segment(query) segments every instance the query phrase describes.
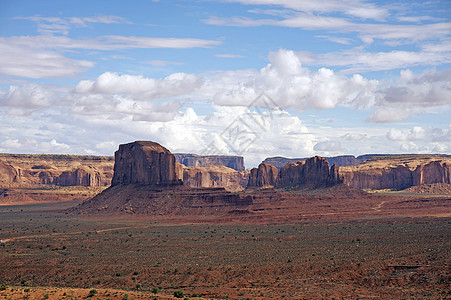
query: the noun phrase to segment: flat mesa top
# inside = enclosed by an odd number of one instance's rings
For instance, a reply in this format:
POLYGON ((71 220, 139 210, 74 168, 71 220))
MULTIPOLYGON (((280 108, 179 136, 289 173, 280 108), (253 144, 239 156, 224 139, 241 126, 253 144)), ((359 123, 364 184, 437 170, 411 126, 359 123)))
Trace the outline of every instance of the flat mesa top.
POLYGON ((149 152, 153 151, 158 152, 171 153, 169 150, 159 144, 155 142, 149 141, 136 141, 134 142, 122 145, 120 146, 123 147, 129 147, 138 146, 145 152, 149 152))

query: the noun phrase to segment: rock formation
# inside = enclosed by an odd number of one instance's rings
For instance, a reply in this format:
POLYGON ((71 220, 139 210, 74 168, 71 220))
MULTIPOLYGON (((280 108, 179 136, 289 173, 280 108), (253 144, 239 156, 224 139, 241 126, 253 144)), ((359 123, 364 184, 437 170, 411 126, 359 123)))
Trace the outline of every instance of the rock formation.
POLYGON ((179 154, 174 154, 177 162, 181 163, 187 167, 205 167, 215 165, 222 165, 233 169, 237 171, 245 171, 244 162, 244 158, 239 156, 202 156, 194 154, 185 154, 177 153, 179 154))
POLYGON ((278 169, 274 166, 265 163, 261 163, 258 168, 254 168, 250 171, 249 180, 247 188, 257 188, 274 187, 276 184, 278 173, 278 169))
POLYGON ((120 145, 118 150, 115 153, 115 157, 114 174, 111 185, 113 186, 117 185, 138 184, 156 186, 169 186, 181 184, 176 175, 176 164, 174 155, 169 150, 154 142, 148 141, 137 141, 130 143, 120 145))
POLYGON ((55 155, 37 154, 33 155, 25 154, 0 154, 0 187, 36 187, 42 185, 73 186, 100 187, 110 186, 113 173, 113 167, 114 161, 112 157, 91 156, 69 155, 55 155))
POLYGON ((318 156, 316 156, 305 161, 300 161, 296 163, 289 163, 281 168, 277 181, 277 187, 297 187, 302 186, 314 188, 317 187, 334 185, 342 182, 341 178, 339 174, 338 165, 334 164, 330 170, 329 168, 329 164, 326 159, 318 156))
POLYGON ((215 188, 219 187, 224 188, 229 191, 238 191, 243 190, 246 185, 248 180, 248 172, 244 171, 240 172, 224 166, 216 166, 201 167, 183 167, 183 183, 188 186, 195 188, 215 188))
POLYGON ((451 184, 450 176, 451 170, 451 159, 428 155, 405 155, 403 156, 389 156, 372 159, 358 166, 341 168, 340 172, 344 177, 344 182, 349 186, 361 189, 392 189, 399 190, 424 184, 442 183, 451 184))
MULTIPOLYGON (((394 155, 382 154, 366 154, 362 155, 356 157, 352 155, 346 155, 331 157, 323 157, 328 161, 329 165, 333 165, 335 162, 339 167, 348 166, 355 166, 360 164, 372 158, 391 156, 389 157, 405 156, 401 154, 394 155)), ((304 161, 308 158, 297 158, 275 157, 269 157, 264 160, 263 163, 270 164, 278 168, 279 171, 285 165, 291 162, 296 163, 299 161, 304 161)), ((448 155, 438 154, 432 156, 439 157, 451 157, 448 155)), ((420 157, 423 155, 412 155, 420 157)))

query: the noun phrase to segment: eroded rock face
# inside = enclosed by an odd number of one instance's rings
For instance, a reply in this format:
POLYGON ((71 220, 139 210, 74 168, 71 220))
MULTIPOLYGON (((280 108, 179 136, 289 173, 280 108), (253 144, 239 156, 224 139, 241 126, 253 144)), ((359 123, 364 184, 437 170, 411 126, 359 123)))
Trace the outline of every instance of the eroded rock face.
POLYGON ((340 183, 342 182, 339 172, 338 165, 334 164, 330 170, 328 161, 324 158, 316 156, 305 161, 300 161, 296 163, 289 163, 281 168, 277 181, 277 187, 298 186, 304 186, 313 187, 328 186, 340 183))
POLYGON ((174 154, 177 162, 181 163, 187 167, 206 167, 216 165, 225 166, 233 169, 237 171, 245 171, 244 162, 244 158, 240 156, 203 156, 194 154, 190 154, 178 153, 179 154, 174 154))
POLYGON ((450 174, 451 172, 451 164, 449 159, 433 157, 434 156, 416 158, 413 156, 406 156, 404 157, 388 157, 376 160, 371 160, 361 165, 353 167, 345 168, 341 172, 344 177, 344 182, 349 186, 361 189, 394 189, 399 190, 418 185, 440 183, 451 184, 450 174))
POLYGON ((195 188, 223 188, 229 191, 239 191, 244 189, 247 184, 248 178, 248 172, 244 171, 240 172, 224 166, 210 166, 206 167, 183 167, 183 183, 188 186, 195 188))
POLYGON ((91 169, 86 170, 86 169, 79 168, 72 171, 65 171, 54 180, 54 185, 65 186, 100 186, 101 177, 99 172, 95 170, 91 169))
POLYGON ((99 187, 110 186, 113 174, 113 166, 114 162, 112 157, 72 155, 58 155, 36 154, 32 155, 26 154, 0 154, 0 187, 36 187, 42 185, 77 186, 99 187))
POLYGON ((250 171, 249 180, 247 188, 257 188, 274 187, 276 184, 278 174, 278 170, 275 166, 265 163, 261 163, 258 168, 254 168, 250 171))
POLYGON ((181 184, 176 174, 175 156, 170 151, 157 143, 149 141, 137 141, 130 143, 120 145, 118 150, 115 153, 114 175, 112 181, 112 186, 116 185, 139 184, 157 186, 168 186, 181 184))

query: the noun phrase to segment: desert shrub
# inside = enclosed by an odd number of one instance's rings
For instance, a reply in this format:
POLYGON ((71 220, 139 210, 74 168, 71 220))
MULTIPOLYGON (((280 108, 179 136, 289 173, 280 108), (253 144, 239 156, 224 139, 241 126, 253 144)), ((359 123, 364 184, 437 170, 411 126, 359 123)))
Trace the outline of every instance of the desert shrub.
POLYGON ((5 284, 1 284, 0 286, 0 290, 2 290, 2 291, 7 289, 9 287, 5 284))
POLYGON ((180 290, 176 290, 178 291, 175 291, 173 295, 175 296, 173 297, 179 298, 183 298, 184 296, 183 292, 180 290))
POLYGON ((159 291, 158 287, 153 287, 152 289, 152 293, 157 294, 159 291))
POLYGON ((92 289, 92 291, 91 289, 88 295, 88 297, 92 297, 97 294, 97 290, 96 289, 92 289))
POLYGON ((44 294, 44 299, 49 299, 49 294, 44 294))

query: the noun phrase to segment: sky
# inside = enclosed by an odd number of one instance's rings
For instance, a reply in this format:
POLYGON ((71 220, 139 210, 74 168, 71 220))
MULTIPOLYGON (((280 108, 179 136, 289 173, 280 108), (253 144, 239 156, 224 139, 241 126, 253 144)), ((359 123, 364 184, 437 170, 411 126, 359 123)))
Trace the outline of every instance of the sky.
POLYGON ((254 167, 267 157, 277 156, 294 157, 353 155, 377 153, 451 153, 451 0, 418 1, 308 0, 201 0, 197 1, 105 0, 88 1, 28 0, 0 0, 0 153, 32 153, 113 155, 119 144, 140 140, 156 141, 172 151, 205 155, 244 155, 246 167, 254 167))

